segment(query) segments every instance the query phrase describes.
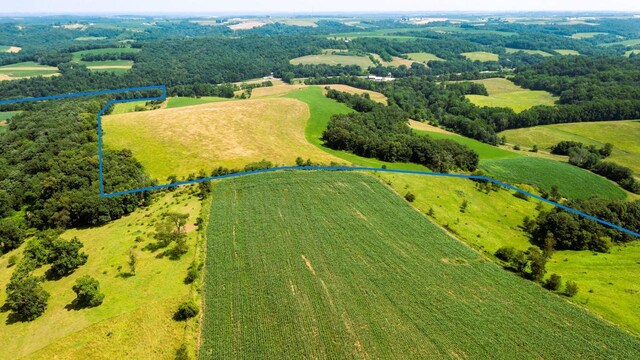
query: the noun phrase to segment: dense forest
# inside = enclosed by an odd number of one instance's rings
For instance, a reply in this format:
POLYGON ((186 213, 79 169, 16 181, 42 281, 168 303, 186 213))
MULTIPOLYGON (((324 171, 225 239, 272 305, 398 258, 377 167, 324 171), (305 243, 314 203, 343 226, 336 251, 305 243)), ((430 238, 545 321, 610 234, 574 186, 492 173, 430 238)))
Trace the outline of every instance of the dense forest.
MULTIPOLYGON (((15 117, 9 122, 9 131, 0 137, 0 220, 0 234, 8 234, 5 239, 11 239, 0 244, 3 252, 13 249, 21 243, 25 228, 43 229, 72 227, 103 224, 129 213, 149 201, 148 194, 144 193, 105 199, 99 196, 97 133, 95 115, 104 104, 105 100, 93 99, 89 100, 59 101, 38 104, 29 111, 15 117)), ((134 159, 129 151, 118 151, 104 150, 104 184, 106 192, 126 190, 152 184, 145 174, 140 164, 134 159)))

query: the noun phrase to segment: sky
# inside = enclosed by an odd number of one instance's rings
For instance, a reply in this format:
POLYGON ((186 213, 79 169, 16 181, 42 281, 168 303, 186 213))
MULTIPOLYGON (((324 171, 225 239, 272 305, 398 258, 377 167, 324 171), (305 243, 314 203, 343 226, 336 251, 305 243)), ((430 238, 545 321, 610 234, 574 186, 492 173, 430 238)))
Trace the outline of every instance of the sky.
POLYGON ((396 0, 242 0, 238 1, 212 0, 64 0, 2 0, 3 4, 0 8, 0 14, 25 13, 44 13, 59 14, 92 13, 128 14, 141 13, 205 13, 210 14, 231 12, 244 14, 261 13, 303 13, 352 12, 421 12, 468 11, 484 12, 543 11, 609 11, 640 12, 640 0, 527 0, 396 0))

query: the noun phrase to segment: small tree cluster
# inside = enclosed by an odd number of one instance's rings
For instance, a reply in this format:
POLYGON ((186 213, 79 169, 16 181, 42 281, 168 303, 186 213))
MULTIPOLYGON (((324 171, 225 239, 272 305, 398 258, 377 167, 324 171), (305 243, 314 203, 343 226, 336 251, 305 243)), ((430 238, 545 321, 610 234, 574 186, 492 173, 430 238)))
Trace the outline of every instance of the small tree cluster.
POLYGON ((9 283, 6 288, 6 306, 12 311, 13 315, 22 321, 31 321, 42 315, 46 309, 50 295, 42 286, 42 279, 31 274, 34 268, 33 263, 27 262, 22 262, 14 272, 9 283))
POLYGON ((184 254, 188 251, 187 239, 187 235, 185 231, 185 226, 189 216, 188 214, 174 213, 166 213, 163 220, 156 225, 156 229, 155 238, 157 239, 156 246, 158 248, 164 248, 169 246, 170 244, 175 243, 174 248, 169 252, 173 256, 178 257, 184 254))
POLYGON ((75 237, 68 241, 59 238, 57 233, 51 231, 47 231, 39 234, 36 238, 31 240, 27 245, 24 251, 25 260, 33 264, 36 268, 46 264, 52 264, 47 275, 57 278, 67 276, 74 272, 77 268, 86 263, 88 255, 81 251, 83 245, 78 238, 75 237))
POLYGON ((104 299, 104 294, 99 292, 99 281, 87 275, 86 275, 77 279, 75 285, 71 288, 76 294, 75 304, 80 307, 95 307, 101 305, 104 299))
POLYGON ((542 251, 537 248, 532 246, 526 251, 517 250, 513 247, 502 247, 496 251, 495 256, 506 263, 506 267, 534 281, 540 281, 544 276, 546 272, 546 266, 547 258, 542 251))
POLYGON ((187 301, 180 304, 175 314, 174 315, 174 319, 179 321, 183 321, 196 316, 199 312, 198 306, 195 302, 191 301, 187 301))

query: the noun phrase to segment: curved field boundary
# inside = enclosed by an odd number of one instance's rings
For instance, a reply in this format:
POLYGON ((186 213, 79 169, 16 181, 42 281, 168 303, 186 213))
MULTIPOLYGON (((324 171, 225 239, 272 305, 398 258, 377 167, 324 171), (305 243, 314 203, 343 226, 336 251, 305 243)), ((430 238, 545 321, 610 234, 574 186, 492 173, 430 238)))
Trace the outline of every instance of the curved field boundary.
POLYGON ((267 169, 223 175, 148 187, 109 193, 104 193, 101 117, 111 105, 118 103, 125 103, 137 101, 163 101, 168 97, 165 85, 111 90, 58 95, 30 98, 5 100, 0 101, 0 105, 38 101, 94 96, 136 91, 161 90, 162 94, 158 97, 153 97, 117 100, 110 100, 97 115, 98 129, 99 178, 100 184, 100 197, 107 198, 148 191, 152 191, 222 179, 282 171, 365 171, 395 173, 428 176, 447 177, 490 182, 552 205, 556 207, 585 218, 636 237, 640 238, 640 233, 625 228, 539 196, 513 186, 485 176, 443 173, 409 170, 400 170, 366 167, 328 166, 284 166, 267 169))

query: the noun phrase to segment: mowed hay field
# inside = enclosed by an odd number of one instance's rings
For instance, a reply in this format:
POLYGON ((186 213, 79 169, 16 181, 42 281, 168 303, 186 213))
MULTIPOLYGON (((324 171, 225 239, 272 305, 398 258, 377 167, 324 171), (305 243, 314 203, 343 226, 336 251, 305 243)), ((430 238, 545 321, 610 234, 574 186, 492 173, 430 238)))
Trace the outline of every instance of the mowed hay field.
POLYGON ((373 62, 366 56, 340 55, 325 55, 310 55, 296 58, 291 60, 290 63, 294 65, 303 64, 316 64, 339 65, 355 65, 359 66, 363 69, 366 69, 371 66, 374 66, 373 62))
POLYGON ((522 52, 533 55, 540 55, 544 57, 554 56, 553 55, 547 52, 540 50, 519 49, 510 48, 506 48, 506 52, 507 54, 511 54, 515 53, 522 52))
POLYGON ((56 67, 52 67, 39 64, 35 62, 24 62, 8 65, 0 66, 0 80, 9 80, 17 78, 31 77, 38 76, 49 76, 53 75, 58 74, 58 70, 56 67))
POLYGON ((255 358, 511 358, 516 354, 522 358, 637 358, 640 354, 640 341, 530 282, 505 271, 447 235, 373 177, 352 173, 315 172, 311 173, 277 173, 246 177, 216 184, 208 234, 202 336, 200 359, 255 358))
MULTIPOLYGON (((72 274, 57 281, 46 281, 42 286, 51 294, 45 314, 33 321, 7 324, 8 311, 0 311, 0 359, 14 359, 26 357, 36 359, 172 359, 177 348, 184 342, 193 354, 196 347, 197 326, 195 320, 186 323, 173 321, 172 316, 179 303, 190 298, 191 287, 182 283, 189 265, 195 258, 195 250, 200 234, 193 225, 200 214, 202 203, 195 195, 189 193, 190 188, 163 194, 148 208, 140 208, 130 215, 100 227, 68 230, 60 236, 67 240, 77 236, 84 245, 82 251, 88 254, 88 261, 72 274), (189 252, 177 260, 156 257, 160 251, 154 252, 142 249, 153 240, 154 226, 164 212, 176 212, 189 214, 187 230, 189 252), (72 289, 77 278, 88 274, 100 281, 100 291, 105 294, 104 303, 98 307, 76 310, 66 308, 76 296, 72 289), (137 255, 136 276, 128 276, 128 256, 131 248, 137 255), (136 237, 141 237, 144 241, 136 242, 136 237)), ((16 266, 8 268, 8 259, 14 255, 21 257, 24 246, 0 257, 0 304, 4 304, 6 297, 5 288, 16 266)), ((47 268, 37 271, 35 275, 42 275, 47 268)))
POLYGON ((304 130, 310 115, 308 107, 302 102, 291 99, 268 99, 222 102, 170 109, 107 116, 103 118, 104 140, 105 146, 114 149, 130 149, 151 176, 163 182, 172 174, 182 178, 202 170, 208 173, 220 166, 231 168, 241 168, 250 163, 265 159, 275 163, 292 165, 298 156, 327 164, 340 159, 324 152, 306 141, 304 130))
POLYGON ((609 160, 631 168, 636 174, 640 174, 640 120, 632 120, 628 121, 616 121, 562 124, 541 126, 523 129, 508 130, 499 134, 506 136, 508 143, 529 146, 537 145, 541 149, 549 151, 551 147, 562 141, 577 141, 589 145, 600 147, 607 143, 614 144, 614 150, 609 160))
POLYGON ((407 56, 412 60, 423 63, 427 63, 430 61, 447 61, 433 54, 429 53, 422 52, 420 53, 408 53, 407 56))
POLYGON ((517 113, 537 105, 546 105, 553 106, 556 99, 552 94, 545 91, 531 90, 523 88, 504 78, 489 78, 491 79, 475 80, 474 82, 483 84, 486 88, 489 96, 479 95, 465 95, 473 104, 478 106, 499 107, 507 107, 512 109, 517 113))
POLYGON ((472 61, 479 61, 483 62, 494 61, 498 61, 500 57, 496 54, 490 53, 488 52, 478 51, 476 52, 471 52, 461 53, 461 55, 472 61))
POLYGON ((570 199, 587 199, 593 197, 600 197, 608 199, 624 199, 628 196, 625 191, 612 182, 588 171, 566 163, 542 158, 526 157, 481 161, 479 167, 490 177, 513 184, 525 184, 536 185, 549 193, 554 185, 558 186, 560 194, 570 199))

